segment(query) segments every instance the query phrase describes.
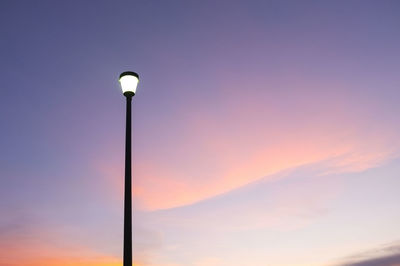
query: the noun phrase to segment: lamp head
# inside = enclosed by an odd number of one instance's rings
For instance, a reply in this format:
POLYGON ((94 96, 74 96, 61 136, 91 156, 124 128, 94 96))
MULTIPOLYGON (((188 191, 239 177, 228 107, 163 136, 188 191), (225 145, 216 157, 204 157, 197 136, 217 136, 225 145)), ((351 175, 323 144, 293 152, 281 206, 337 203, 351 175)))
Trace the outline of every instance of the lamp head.
POLYGON ((120 82, 123 93, 126 96, 134 96, 136 92, 137 87, 139 80, 139 76, 137 73, 129 71, 127 71, 120 74, 119 81, 120 82))

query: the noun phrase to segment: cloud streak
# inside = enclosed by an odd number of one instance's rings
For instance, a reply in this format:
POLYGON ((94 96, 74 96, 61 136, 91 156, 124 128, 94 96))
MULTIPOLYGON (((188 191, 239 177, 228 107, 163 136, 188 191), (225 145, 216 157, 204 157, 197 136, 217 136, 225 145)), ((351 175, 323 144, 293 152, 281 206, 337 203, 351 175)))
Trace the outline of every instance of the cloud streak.
POLYGON ((50 266, 54 265, 65 266, 69 265, 84 266, 118 266, 122 265, 121 259, 115 256, 108 254, 103 254, 88 247, 81 244, 70 243, 57 231, 53 231, 47 227, 40 226, 32 217, 26 215, 22 217, 17 217, 8 221, 1 221, 0 228, 0 265, 15 266, 25 265, 28 266, 50 266))
MULTIPOLYGON (((233 77, 226 73, 221 82, 218 97, 209 103, 206 108, 197 105, 187 106, 179 115, 171 128, 153 125, 151 129, 139 129, 145 132, 163 132, 154 136, 147 134, 143 140, 148 146, 144 147, 140 140, 134 150, 134 176, 135 180, 134 191, 138 208, 145 210, 156 210, 173 208, 192 204, 230 191, 279 172, 304 165, 317 163, 330 160, 332 164, 329 169, 344 172, 361 171, 378 165, 388 159, 399 146, 393 125, 384 125, 371 129, 370 122, 366 117, 377 110, 365 110, 353 102, 347 91, 348 84, 335 83, 327 85, 326 82, 316 80, 312 81, 295 76, 287 79, 269 80, 268 87, 265 78, 255 75, 254 79, 233 77), (244 95, 237 87, 237 83, 248 84, 248 89, 244 95)), ((93 164, 122 191, 121 175, 122 162, 109 162, 105 159, 99 158, 93 164)), ((145 134, 138 131, 138 135, 145 134)))
POLYGON ((378 249, 366 252, 352 256, 344 260, 346 261, 337 266, 400 266, 400 243, 394 243, 392 244, 386 245, 378 249))
POLYGON ((141 213, 140 218, 149 223, 157 222, 156 227, 170 226, 176 228, 186 228, 222 231, 249 230, 268 228, 280 231, 290 231, 307 225, 316 218, 322 215, 328 211, 327 207, 330 201, 336 197, 341 190, 341 183, 340 178, 325 174, 327 162, 317 164, 307 165, 269 176, 237 189, 190 205, 164 210, 145 212, 141 213))

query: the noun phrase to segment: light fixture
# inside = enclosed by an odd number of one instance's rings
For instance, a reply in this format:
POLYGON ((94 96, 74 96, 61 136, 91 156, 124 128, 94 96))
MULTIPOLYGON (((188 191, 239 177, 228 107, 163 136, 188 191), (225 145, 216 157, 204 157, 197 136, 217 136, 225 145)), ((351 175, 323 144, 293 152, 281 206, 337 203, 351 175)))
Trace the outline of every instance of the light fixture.
POLYGON ((137 73, 129 71, 122 73, 119 78, 119 82, 120 82, 123 93, 125 96, 129 95, 131 96, 135 95, 137 87, 139 80, 139 76, 137 73))

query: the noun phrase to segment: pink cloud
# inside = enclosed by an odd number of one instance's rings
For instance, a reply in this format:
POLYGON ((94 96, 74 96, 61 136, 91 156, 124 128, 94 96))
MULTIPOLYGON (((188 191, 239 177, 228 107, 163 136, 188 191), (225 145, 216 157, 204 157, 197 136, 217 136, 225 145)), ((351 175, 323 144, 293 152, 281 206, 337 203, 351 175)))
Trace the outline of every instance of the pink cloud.
MULTIPOLYGON (((73 248, 59 247, 52 245, 53 240, 49 241, 49 243, 44 243, 36 241, 23 241, 8 239, 7 241, 1 240, 0 247, 0 265, 17 266, 51 266, 55 265, 60 266, 68 265, 85 266, 95 265, 100 266, 118 266, 122 265, 121 259, 110 255, 105 255, 94 251, 86 247, 78 246, 74 246, 73 248)), ((35 236, 38 238, 41 236, 35 236)))
POLYGON ((115 256, 98 252, 84 245, 68 243, 60 234, 47 228, 42 228, 35 226, 29 225, 30 219, 21 221, 24 224, 13 223, 5 227, 0 230, 0 265, 15 266, 67 266, 71 265, 82 266, 118 266, 122 265, 121 259, 115 256))
MULTIPOLYGON (((241 90, 227 90, 226 98, 222 100, 221 106, 212 105, 208 108, 194 106, 188 109, 179 126, 181 134, 175 135, 166 127, 146 153, 134 160, 134 189, 135 201, 138 208, 149 210, 167 209, 191 204, 232 190, 270 175, 299 166, 330 160, 331 165, 327 167, 327 172, 360 171, 373 167, 390 158, 400 145, 396 139, 393 128, 384 126, 371 128, 369 120, 356 108, 343 87, 339 89, 331 88, 339 84, 332 84, 329 89, 322 90, 319 86, 328 86, 294 79, 287 82, 300 82, 304 85, 296 85, 296 92, 289 89, 267 91, 262 81, 253 81, 252 89, 242 94, 241 90)), ((122 194, 122 162, 106 163, 97 161, 96 165, 118 188, 118 193, 122 194)), ((221 83, 222 88, 228 88, 236 84, 221 83)))

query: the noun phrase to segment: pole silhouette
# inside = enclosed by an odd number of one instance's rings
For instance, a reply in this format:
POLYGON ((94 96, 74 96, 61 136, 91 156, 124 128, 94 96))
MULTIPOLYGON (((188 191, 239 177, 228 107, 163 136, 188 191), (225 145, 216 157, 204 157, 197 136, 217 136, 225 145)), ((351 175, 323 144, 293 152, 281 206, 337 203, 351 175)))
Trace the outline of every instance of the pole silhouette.
POLYGON ((124 234, 123 257, 123 266, 132 266, 132 187, 131 164, 131 106, 132 98, 134 94, 131 92, 125 92, 124 94, 126 98, 126 130, 125 153, 125 187, 124 210, 124 234))
POLYGON ((119 80, 123 94, 126 98, 126 125, 125 148, 125 177, 124 206, 124 231, 123 254, 123 266, 132 266, 133 262, 132 249, 132 181, 131 158, 131 112, 132 98, 135 94, 136 90, 139 80, 139 75, 136 73, 131 71, 127 71, 120 74, 119 80))

